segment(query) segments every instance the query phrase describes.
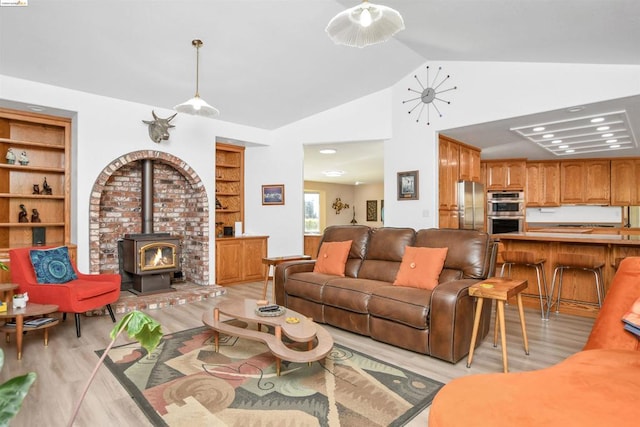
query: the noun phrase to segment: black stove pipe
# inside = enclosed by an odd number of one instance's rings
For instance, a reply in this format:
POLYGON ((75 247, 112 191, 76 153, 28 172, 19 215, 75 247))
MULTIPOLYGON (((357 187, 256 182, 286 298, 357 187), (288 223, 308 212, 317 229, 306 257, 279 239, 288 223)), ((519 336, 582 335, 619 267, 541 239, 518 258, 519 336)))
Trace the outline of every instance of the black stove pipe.
POLYGON ((153 218, 153 182, 154 178, 153 171, 153 160, 149 159, 142 159, 142 201, 141 205, 142 225, 142 234, 152 234, 154 229, 153 218))

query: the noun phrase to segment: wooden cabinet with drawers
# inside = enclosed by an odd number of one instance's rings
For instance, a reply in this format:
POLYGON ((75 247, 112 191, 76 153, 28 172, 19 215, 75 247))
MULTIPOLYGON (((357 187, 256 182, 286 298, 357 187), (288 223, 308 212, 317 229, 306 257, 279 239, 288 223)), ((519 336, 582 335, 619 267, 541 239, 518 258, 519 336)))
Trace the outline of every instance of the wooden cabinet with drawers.
POLYGON ((262 258, 267 256, 267 236, 243 236, 239 237, 220 238, 216 239, 216 284, 220 285, 263 280, 265 271, 262 262, 262 258))
POLYGON ((638 187, 640 183, 640 159, 630 158, 628 159, 617 159, 611 160, 611 205, 617 206, 640 205, 640 188, 638 187))

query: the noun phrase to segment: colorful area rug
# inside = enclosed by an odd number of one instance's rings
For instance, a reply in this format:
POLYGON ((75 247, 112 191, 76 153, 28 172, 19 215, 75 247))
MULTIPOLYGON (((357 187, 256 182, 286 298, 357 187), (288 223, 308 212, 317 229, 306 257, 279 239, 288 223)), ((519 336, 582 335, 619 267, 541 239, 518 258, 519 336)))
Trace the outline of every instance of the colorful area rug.
MULTIPOLYGON (((220 353, 213 352, 213 331, 205 326, 165 336, 150 358, 137 342, 113 348, 104 362, 126 389, 155 426, 192 426, 196 425, 255 426, 402 426, 430 404, 434 396, 443 384, 391 364, 336 344, 330 354, 323 361, 305 364, 283 362, 281 376, 276 375, 274 358, 264 344, 253 341, 221 335, 220 353)), ((238 321, 233 321, 239 326, 247 326, 238 321)))

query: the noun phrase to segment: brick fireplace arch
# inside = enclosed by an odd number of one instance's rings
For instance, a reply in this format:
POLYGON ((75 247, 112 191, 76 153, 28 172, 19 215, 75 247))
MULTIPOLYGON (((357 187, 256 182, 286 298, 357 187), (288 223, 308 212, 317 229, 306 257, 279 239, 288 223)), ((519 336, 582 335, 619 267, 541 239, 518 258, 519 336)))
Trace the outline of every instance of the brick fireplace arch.
POLYGON ((118 240, 128 233, 140 233, 142 229, 141 206, 141 159, 152 159, 154 166, 154 188, 153 215, 156 232, 168 232, 182 238, 182 271, 188 281, 204 285, 209 285, 209 203, 202 180, 186 162, 170 154, 152 150, 142 150, 123 155, 114 160, 103 169, 93 186, 90 199, 89 239, 90 243, 90 269, 91 273, 110 272, 118 273, 118 240))

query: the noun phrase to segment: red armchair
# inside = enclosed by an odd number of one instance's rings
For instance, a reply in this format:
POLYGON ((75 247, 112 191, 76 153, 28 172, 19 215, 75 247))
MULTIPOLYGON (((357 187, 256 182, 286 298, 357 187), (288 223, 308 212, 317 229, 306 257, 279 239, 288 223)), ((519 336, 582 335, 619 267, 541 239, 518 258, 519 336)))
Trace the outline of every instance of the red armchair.
POLYGON ((81 337, 80 320, 80 314, 106 305, 113 322, 116 321, 111 305, 118 300, 120 292, 121 278, 119 274, 109 274, 89 275, 80 273, 73 261, 71 264, 78 278, 62 284, 41 284, 37 282, 35 273, 30 256, 30 250, 48 249, 46 247, 30 247, 26 248, 12 249, 9 252, 10 260, 10 270, 13 283, 18 284, 20 293, 29 292, 29 302, 43 304, 55 304, 59 306, 59 311, 63 313, 63 319, 66 318, 66 313, 74 313, 77 337, 81 337))

